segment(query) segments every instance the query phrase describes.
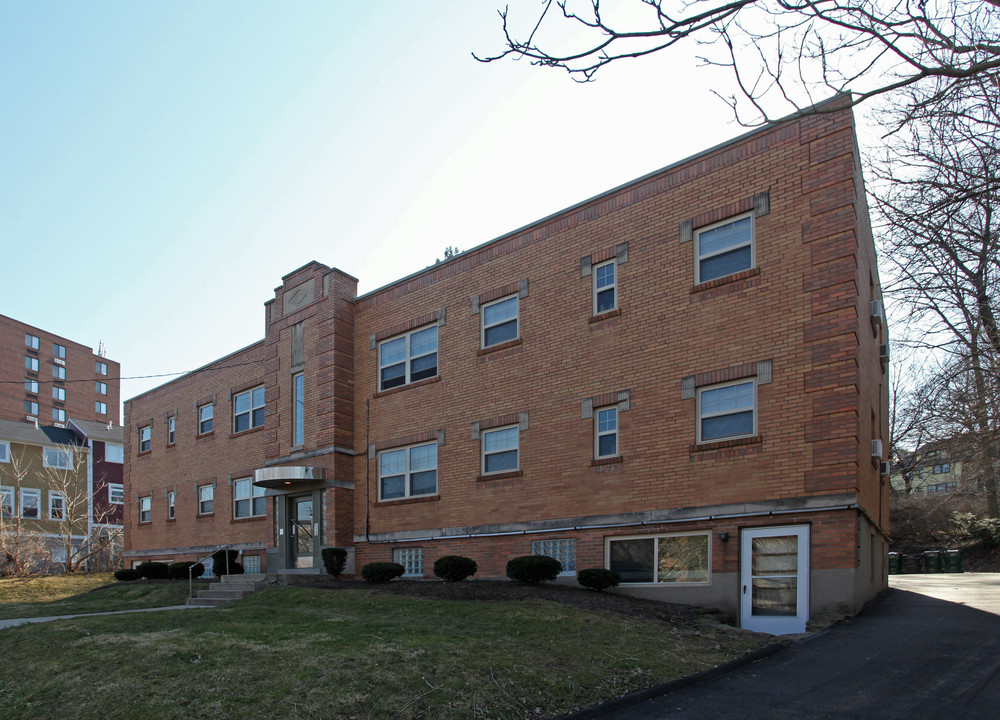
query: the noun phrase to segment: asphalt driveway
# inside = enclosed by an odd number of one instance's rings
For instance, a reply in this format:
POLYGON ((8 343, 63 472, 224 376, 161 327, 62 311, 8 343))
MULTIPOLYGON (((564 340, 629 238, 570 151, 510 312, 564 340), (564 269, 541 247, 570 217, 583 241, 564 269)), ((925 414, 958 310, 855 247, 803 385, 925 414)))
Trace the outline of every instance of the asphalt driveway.
POLYGON ((970 720, 1000 718, 1000 574, 944 574, 891 577, 890 590, 868 605, 860 615, 837 624, 825 632, 793 644, 768 657, 706 681, 685 686, 650 700, 591 713, 588 717, 603 720, 706 720, 759 719, 764 720, 842 718, 871 720, 940 718, 970 720))

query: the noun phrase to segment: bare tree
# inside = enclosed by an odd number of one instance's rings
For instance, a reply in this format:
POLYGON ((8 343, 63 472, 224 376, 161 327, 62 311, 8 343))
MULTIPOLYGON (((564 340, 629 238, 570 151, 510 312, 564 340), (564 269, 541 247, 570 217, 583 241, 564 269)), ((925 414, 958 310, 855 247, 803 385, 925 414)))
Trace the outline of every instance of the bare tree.
MULTIPOLYGON (((996 414, 1000 356, 1000 150, 1000 128, 963 96, 943 108, 943 112, 909 124, 890 139, 885 161, 875 166, 877 192, 876 207, 883 219, 884 241, 883 256, 889 273, 884 292, 905 308, 909 316, 909 344, 939 359, 937 378, 926 392, 933 395, 938 434, 944 429, 976 438, 991 517, 1000 517, 997 498, 996 414)), ((935 88, 909 92, 914 100, 941 94, 935 88)), ((897 129, 905 108, 889 112, 897 129)))
POLYGON ((95 516, 92 523, 93 501, 87 481, 87 454, 85 449, 75 446, 58 446, 45 449, 52 453, 53 463, 41 462, 41 467, 22 453, 13 453, 0 482, 11 490, 2 499, 0 510, 0 568, 4 573, 22 576, 45 572, 53 568, 52 551, 58 548, 61 566, 67 572, 76 572, 99 560, 105 565, 113 558, 121 539, 122 527, 109 525, 110 517, 95 516), (32 504, 26 507, 21 495, 28 485, 39 493, 32 496, 32 504), (44 507, 42 487, 50 494, 49 508, 44 507))
POLYGON ((86 483, 87 453, 77 446, 59 446, 58 451, 64 454, 67 461, 59 467, 49 466, 44 468, 45 483, 62 498, 63 504, 58 518, 51 518, 59 521, 59 543, 65 558, 64 564, 66 572, 73 573, 85 568, 93 560, 102 559, 104 565, 114 554, 122 534, 121 527, 108 527, 111 510, 96 511, 92 495, 93 489, 86 483))
POLYGON ((770 121, 791 111, 802 110, 835 93, 853 92, 853 103, 933 80, 938 94, 922 97, 923 104, 908 108, 909 116, 919 116, 973 87, 972 95, 991 100, 994 116, 1000 87, 1000 0, 623 0, 608 3, 597 0, 545 0, 540 12, 526 12, 527 21, 512 17, 508 6, 500 12, 506 49, 497 54, 476 58, 486 63, 508 57, 528 59, 533 65, 561 68, 580 82, 592 81, 600 69, 619 60, 644 56, 685 45, 697 45, 704 64, 730 68, 736 92, 717 94, 729 104, 739 122, 749 125, 770 121), (993 88, 982 94, 974 86, 993 88))

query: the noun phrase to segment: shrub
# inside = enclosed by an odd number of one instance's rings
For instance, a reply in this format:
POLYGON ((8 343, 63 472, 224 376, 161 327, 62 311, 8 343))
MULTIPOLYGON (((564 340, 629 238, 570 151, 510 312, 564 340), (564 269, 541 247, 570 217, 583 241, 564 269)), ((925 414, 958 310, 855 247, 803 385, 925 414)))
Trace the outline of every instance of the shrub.
POLYGON ((323 564, 326 570, 329 575, 336 578, 343 572, 346 562, 348 553, 345 548, 331 547, 329 548, 323 548, 321 552, 323 564))
POLYGON ((154 561, 150 561, 141 563, 135 567, 135 571, 140 578, 157 579, 169 579, 169 571, 167 563, 154 561))
POLYGON ((189 578, 189 568, 190 570, 190 577, 197 578, 204 574, 205 567, 200 563, 196 563, 192 561, 182 561, 173 563, 168 566, 168 573, 171 579, 186 580, 189 578))
POLYGON ((621 579, 619 574, 613 571, 601 568, 592 568, 578 571, 577 578, 579 584, 586 588, 600 592, 607 588, 617 586, 621 579))
POLYGON ((958 531, 978 541, 986 548, 995 548, 1000 546, 1000 520, 992 518, 977 517, 972 513, 960 513, 956 512, 953 516, 953 522, 958 531))
POLYGON ((364 580, 370 583, 387 583, 393 579, 402 576, 405 571, 404 566, 398 563, 390 562, 374 562, 363 565, 361 573, 364 580))
POLYGON ((244 569, 241 563, 238 562, 239 555, 238 551, 229 549, 220 549, 211 554, 211 558, 213 562, 213 574, 219 578, 227 574, 231 574, 235 575, 244 573, 244 569))
POLYGON ((476 573, 478 569, 477 563, 473 560, 466 557, 454 555, 439 557, 434 563, 433 568, 434 575, 441 578, 447 582, 453 582, 462 581, 476 573))
POLYGON ((114 571, 114 576, 117 581, 125 582, 139 580, 139 575, 135 569, 123 568, 114 571))
POLYGON ((506 575, 514 581, 532 584, 554 580, 562 570, 562 564, 554 558, 542 555, 530 555, 513 558, 506 564, 506 575))

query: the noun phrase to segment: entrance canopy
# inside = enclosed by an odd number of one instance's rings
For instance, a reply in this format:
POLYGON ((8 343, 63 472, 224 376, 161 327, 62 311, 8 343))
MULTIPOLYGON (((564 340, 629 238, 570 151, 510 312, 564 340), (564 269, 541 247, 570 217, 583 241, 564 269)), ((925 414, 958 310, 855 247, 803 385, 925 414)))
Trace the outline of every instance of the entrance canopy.
POLYGON ((257 486, 272 489, 292 490, 297 487, 305 486, 324 479, 324 468, 307 466, 288 466, 284 467, 271 467, 254 470, 253 484, 257 486))

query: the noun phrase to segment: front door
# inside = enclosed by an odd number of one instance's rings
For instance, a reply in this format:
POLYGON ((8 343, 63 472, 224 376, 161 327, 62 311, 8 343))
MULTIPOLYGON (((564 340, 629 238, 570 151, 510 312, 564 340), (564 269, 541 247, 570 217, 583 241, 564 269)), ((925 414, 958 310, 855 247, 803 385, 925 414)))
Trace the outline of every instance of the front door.
POLYGON ((312 496, 302 496, 289 498, 289 527, 290 567, 299 568, 312 568, 314 564, 314 542, 315 538, 313 504, 312 496))
POLYGON ((741 533, 741 626, 746 629, 778 635, 804 632, 809 613, 809 527, 805 525, 746 529, 741 533))

